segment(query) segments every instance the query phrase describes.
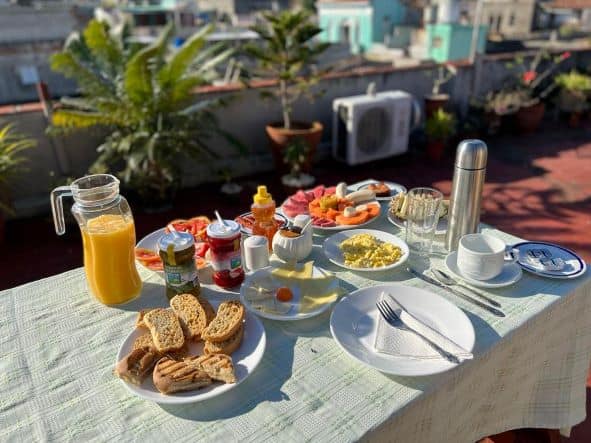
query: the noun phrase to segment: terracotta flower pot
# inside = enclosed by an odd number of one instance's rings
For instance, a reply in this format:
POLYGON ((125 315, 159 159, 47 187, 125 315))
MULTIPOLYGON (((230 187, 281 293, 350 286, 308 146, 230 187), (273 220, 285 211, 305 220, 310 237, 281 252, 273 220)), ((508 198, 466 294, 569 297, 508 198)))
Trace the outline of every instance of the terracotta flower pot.
POLYGON ((270 142, 274 161, 275 169, 281 173, 288 173, 288 166, 284 162, 284 150, 287 145, 295 139, 302 138, 305 140, 310 148, 308 152, 306 160, 302 167, 302 171, 306 172, 310 171, 313 158, 322 136, 323 126, 320 122, 307 123, 303 122, 292 122, 292 129, 285 129, 282 122, 275 122, 266 126, 266 132, 270 142))
POLYGON ((545 112, 545 105, 542 101, 538 103, 527 107, 523 107, 518 110, 516 114, 516 121, 519 132, 523 134, 530 134, 536 131, 539 127, 545 112))
POLYGON ((569 114, 567 123, 569 127, 574 129, 580 127, 581 123, 582 112, 578 111, 574 111, 569 114))
POLYGON ((445 109, 451 97, 447 94, 438 94, 436 95, 428 95, 424 97, 425 111, 425 118, 428 119, 433 115, 440 109, 445 109))
POLYGON ((427 156, 430 161, 436 162, 441 160, 445 151, 445 142, 441 140, 429 140, 427 143, 427 156))

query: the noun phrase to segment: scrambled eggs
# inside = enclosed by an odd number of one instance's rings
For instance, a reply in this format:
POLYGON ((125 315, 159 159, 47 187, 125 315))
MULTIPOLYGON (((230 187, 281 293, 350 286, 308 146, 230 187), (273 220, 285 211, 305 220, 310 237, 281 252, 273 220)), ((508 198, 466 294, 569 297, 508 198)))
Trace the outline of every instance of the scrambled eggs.
POLYGON ((390 243, 384 242, 369 234, 357 234, 342 242, 339 246, 343 253, 346 265, 361 268, 374 268, 387 266, 396 262, 401 258, 402 252, 400 248, 390 243))

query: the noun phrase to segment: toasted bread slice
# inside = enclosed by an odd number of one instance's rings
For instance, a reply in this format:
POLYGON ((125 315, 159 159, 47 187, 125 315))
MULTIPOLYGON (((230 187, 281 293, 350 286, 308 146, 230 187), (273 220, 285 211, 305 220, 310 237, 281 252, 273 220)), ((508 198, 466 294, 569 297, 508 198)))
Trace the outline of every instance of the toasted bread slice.
POLYGON ((212 321, 203 331, 201 335, 204 340, 215 342, 225 341, 235 334, 241 325, 244 318, 245 312, 244 306, 238 301, 228 301, 220 304, 216 317, 212 321))
POLYGON ((153 341, 156 348, 159 352, 166 352, 178 350, 183 347, 185 341, 182 329, 179 321, 176 315, 170 310, 159 308, 147 312, 144 316, 144 322, 150 331, 152 336, 153 341))
POLYGON ((157 352, 145 349, 134 349, 116 364, 115 370, 115 374, 124 380, 133 384, 140 385, 146 377, 160 356, 157 352))
POLYGON ((186 358, 185 360, 188 364, 200 368, 205 372, 213 379, 227 383, 236 383, 236 377, 234 372, 234 368, 231 357, 225 354, 210 354, 206 355, 186 358))
POLYGON ((215 318, 216 314, 216 312, 212 305, 210 304, 208 300, 203 297, 197 296, 199 297, 196 297, 199 302, 203 307, 206 313, 207 323, 207 325, 215 318))
POLYGON ((157 352, 156 348, 152 339, 152 336, 150 330, 146 330, 134 340, 132 347, 133 350, 140 349, 152 350, 155 352, 157 352))
POLYGON ((201 333, 208 324, 206 308, 202 305, 201 301, 191 294, 179 294, 171 299, 170 304, 180 321, 185 338, 189 339, 201 339, 201 333))
POLYGON ((144 317, 146 313, 152 310, 153 309, 143 309, 138 312, 138 315, 135 324, 136 328, 146 328, 147 330, 147 327, 144 322, 144 317))
POLYGON ((156 388, 163 394, 169 394, 175 392, 192 390, 201 388, 212 384, 212 379, 201 369, 194 365, 190 365, 183 361, 175 360, 169 357, 163 357, 157 363, 153 373, 153 381, 156 388))
POLYGON ((204 346, 204 350, 205 354, 214 354, 218 353, 230 355, 239 348, 243 338, 244 328, 242 324, 241 324, 236 333, 228 339, 221 342, 214 342, 206 341, 204 346))

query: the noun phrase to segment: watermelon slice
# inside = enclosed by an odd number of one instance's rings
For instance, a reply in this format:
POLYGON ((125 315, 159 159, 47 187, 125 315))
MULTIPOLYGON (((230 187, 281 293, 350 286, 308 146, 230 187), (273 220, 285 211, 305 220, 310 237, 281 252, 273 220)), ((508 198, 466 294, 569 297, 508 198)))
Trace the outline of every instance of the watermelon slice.
POLYGON ((325 187, 322 185, 318 185, 313 189, 314 197, 315 198, 319 198, 323 196, 324 195, 325 187))

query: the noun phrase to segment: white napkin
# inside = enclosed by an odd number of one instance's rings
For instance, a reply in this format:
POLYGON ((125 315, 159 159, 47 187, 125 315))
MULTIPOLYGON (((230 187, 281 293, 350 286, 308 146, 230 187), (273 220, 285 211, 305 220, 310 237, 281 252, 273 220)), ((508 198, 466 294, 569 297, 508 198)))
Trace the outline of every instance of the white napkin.
MULTIPOLYGON (((446 359, 440 354, 420 336, 410 330, 391 326, 382 316, 378 310, 378 324, 374 344, 374 348, 378 352, 404 357, 423 359, 446 359)), ((404 321, 408 325, 428 338, 446 351, 454 355, 460 360, 472 359, 473 355, 441 334, 422 322, 412 315, 391 295, 383 292, 380 296, 380 301, 385 300, 391 307, 404 321)))

